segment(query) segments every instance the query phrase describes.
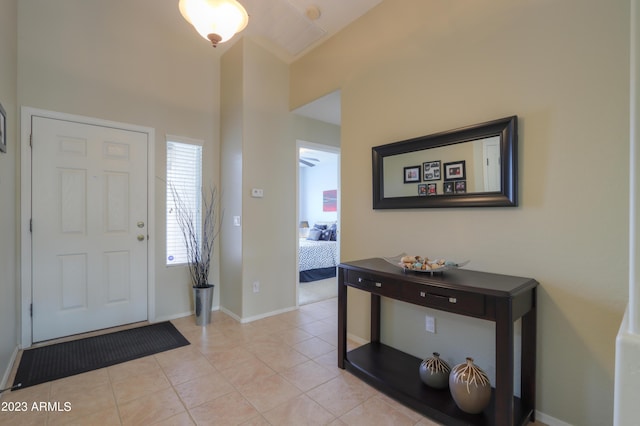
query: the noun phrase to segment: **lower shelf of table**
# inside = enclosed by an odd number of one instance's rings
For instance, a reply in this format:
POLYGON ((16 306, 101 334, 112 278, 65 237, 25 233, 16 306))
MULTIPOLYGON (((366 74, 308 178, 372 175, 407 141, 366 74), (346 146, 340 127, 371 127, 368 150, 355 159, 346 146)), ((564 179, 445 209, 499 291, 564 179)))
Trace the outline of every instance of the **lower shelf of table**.
MULTIPOLYGON (((440 390, 431 388, 423 384, 419 377, 419 371, 420 359, 383 344, 379 343, 369 343, 347 353, 347 357, 345 361, 345 369, 391 397, 434 420, 449 425, 494 425, 494 403, 495 389, 492 393, 491 403, 483 413, 473 415, 465 413, 458 408, 452 398, 448 389, 440 390)), ((532 413, 532 409, 524 409, 519 398, 514 397, 514 425, 526 425, 532 413)))

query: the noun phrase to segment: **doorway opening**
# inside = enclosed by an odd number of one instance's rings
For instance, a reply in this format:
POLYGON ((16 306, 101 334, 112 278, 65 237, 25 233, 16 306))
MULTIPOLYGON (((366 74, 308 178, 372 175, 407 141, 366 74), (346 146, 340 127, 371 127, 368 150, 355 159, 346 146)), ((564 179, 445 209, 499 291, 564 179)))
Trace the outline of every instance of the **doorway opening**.
POLYGON ((298 136, 296 157, 298 162, 297 175, 297 206, 296 225, 299 230, 296 243, 297 260, 296 277, 296 289, 298 306, 311 303, 337 296, 337 267, 340 257, 340 158, 341 90, 336 90, 294 110, 293 114, 313 120, 300 125, 302 134, 298 136))
POLYGON ((298 227, 298 304, 303 305, 337 297, 337 267, 340 257, 339 253, 340 241, 339 221, 340 205, 339 201, 340 185, 340 148, 298 141, 298 227))

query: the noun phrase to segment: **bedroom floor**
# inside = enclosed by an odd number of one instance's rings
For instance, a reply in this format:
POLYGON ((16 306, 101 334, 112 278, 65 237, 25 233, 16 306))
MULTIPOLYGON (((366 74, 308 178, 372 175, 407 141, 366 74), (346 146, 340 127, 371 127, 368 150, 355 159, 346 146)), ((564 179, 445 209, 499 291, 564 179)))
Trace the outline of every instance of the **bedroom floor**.
POLYGON ((336 277, 310 282, 300 282, 298 289, 298 301, 299 305, 305 305, 337 297, 338 284, 337 283, 337 277, 336 277))

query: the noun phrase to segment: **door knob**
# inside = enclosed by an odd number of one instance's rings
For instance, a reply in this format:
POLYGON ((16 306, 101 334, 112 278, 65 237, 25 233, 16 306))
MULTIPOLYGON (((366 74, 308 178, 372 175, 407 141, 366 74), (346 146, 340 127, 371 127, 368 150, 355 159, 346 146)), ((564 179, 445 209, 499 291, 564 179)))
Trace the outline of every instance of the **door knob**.
POLYGON ((140 234, 137 237, 138 241, 144 241, 145 237, 144 235, 140 234))
POLYGON ((138 222, 137 223, 137 227, 140 228, 144 228, 145 224, 144 221, 140 221, 138 222))

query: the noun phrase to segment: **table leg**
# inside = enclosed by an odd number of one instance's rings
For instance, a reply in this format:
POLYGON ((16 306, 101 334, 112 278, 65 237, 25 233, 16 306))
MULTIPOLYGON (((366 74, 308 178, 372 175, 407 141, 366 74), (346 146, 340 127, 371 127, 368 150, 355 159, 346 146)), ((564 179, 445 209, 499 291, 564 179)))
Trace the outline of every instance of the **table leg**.
POLYGON ((347 272, 339 268, 338 273, 338 346, 337 350, 338 354, 338 367, 344 369, 347 349, 346 342, 347 328, 347 287, 345 284, 344 276, 347 272))
POLYGON ((380 316, 381 306, 381 296, 371 293, 371 334, 370 339, 373 344, 373 342, 380 343, 380 316))
POLYGON ((530 311, 522 317, 522 336, 521 359, 521 397, 523 409, 531 411, 530 421, 535 421, 536 374, 536 326, 537 318, 535 302, 536 301, 535 292, 533 288, 533 305, 530 311))
POLYGON ((514 360, 514 331, 511 300, 498 299, 496 303, 496 372, 495 395, 495 425, 514 425, 514 391, 513 382, 514 360))

